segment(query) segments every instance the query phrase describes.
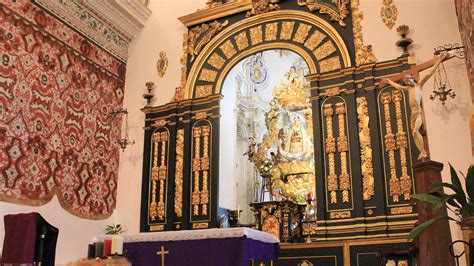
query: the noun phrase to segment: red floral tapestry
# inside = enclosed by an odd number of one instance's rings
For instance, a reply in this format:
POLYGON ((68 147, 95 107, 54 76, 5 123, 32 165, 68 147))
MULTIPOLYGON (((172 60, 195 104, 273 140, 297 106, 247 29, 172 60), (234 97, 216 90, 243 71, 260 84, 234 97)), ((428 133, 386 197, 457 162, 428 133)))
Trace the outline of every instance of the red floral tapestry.
POLYGON ((77 32, 29 1, 25 0, 3 0, 0 5, 0 200, 29 205, 41 205, 50 201, 55 194, 64 208, 74 215, 91 219, 102 219, 110 216, 115 206, 119 157, 119 149, 116 141, 120 136, 120 120, 110 118, 108 114, 122 106, 125 68, 125 64, 89 41, 77 32))

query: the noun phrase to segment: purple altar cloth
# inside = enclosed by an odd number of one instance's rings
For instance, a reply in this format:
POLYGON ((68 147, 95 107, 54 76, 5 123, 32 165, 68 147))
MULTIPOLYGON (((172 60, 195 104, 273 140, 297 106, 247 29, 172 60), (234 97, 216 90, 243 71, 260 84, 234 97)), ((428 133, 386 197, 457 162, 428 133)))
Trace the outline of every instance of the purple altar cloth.
POLYGON ((243 266, 250 265, 250 259, 266 261, 276 260, 278 257, 279 243, 267 243, 251 239, 244 236, 239 238, 200 239, 200 240, 167 241, 147 242, 134 242, 124 243, 124 255, 131 261, 134 266, 162 266, 162 256, 157 254, 163 245, 165 251, 170 252, 165 255, 164 265, 169 266, 243 266))

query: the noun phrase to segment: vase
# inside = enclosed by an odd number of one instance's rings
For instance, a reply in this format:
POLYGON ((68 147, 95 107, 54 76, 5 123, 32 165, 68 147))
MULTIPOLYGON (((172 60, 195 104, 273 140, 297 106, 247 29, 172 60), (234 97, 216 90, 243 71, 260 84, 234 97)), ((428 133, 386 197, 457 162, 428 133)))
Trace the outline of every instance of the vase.
MULTIPOLYGON (((471 244, 471 239, 474 240, 474 234, 472 237, 471 235, 474 231, 473 232, 474 226, 474 216, 472 216, 468 217, 462 218, 460 223, 463 237, 463 240, 468 243, 471 244)), ((464 245, 465 249, 466 261, 467 265, 472 265, 470 264, 471 258, 471 251, 469 247, 470 246, 464 245)))

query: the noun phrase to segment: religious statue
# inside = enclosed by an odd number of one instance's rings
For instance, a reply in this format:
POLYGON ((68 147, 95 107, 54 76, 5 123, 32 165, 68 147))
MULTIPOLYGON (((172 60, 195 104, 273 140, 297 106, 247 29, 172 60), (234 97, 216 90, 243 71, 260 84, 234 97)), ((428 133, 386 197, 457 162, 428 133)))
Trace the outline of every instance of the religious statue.
POLYGON ((422 134, 420 133, 423 123, 423 111, 421 102, 422 100, 422 90, 424 85, 429 78, 433 75, 439 64, 447 58, 450 54, 444 54, 437 59, 433 67, 430 69, 428 74, 418 82, 416 81, 414 77, 410 74, 405 75, 403 82, 406 85, 401 85, 389 79, 384 79, 382 80, 397 89, 407 91, 409 95, 409 103, 411 110, 411 116, 410 120, 412 132, 416 146, 420 152, 420 154, 418 158, 419 160, 427 158, 428 154, 425 148, 422 134))

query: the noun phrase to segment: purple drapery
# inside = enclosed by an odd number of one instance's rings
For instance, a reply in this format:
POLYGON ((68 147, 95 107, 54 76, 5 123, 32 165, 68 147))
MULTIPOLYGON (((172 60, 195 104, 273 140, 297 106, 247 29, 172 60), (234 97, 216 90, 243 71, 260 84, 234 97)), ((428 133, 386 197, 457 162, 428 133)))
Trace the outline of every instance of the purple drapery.
POLYGON ((156 242, 140 242, 124 243, 124 255, 131 261, 133 266, 161 266, 161 255, 157 254, 163 245, 165 251, 170 252, 165 257, 165 266, 245 266, 250 265, 249 260, 254 259, 264 261, 276 260, 278 256, 279 247, 278 243, 265 243, 257 240, 249 239, 244 236, 240 238, 207 239, 199 240, 174 241, 156 242))

